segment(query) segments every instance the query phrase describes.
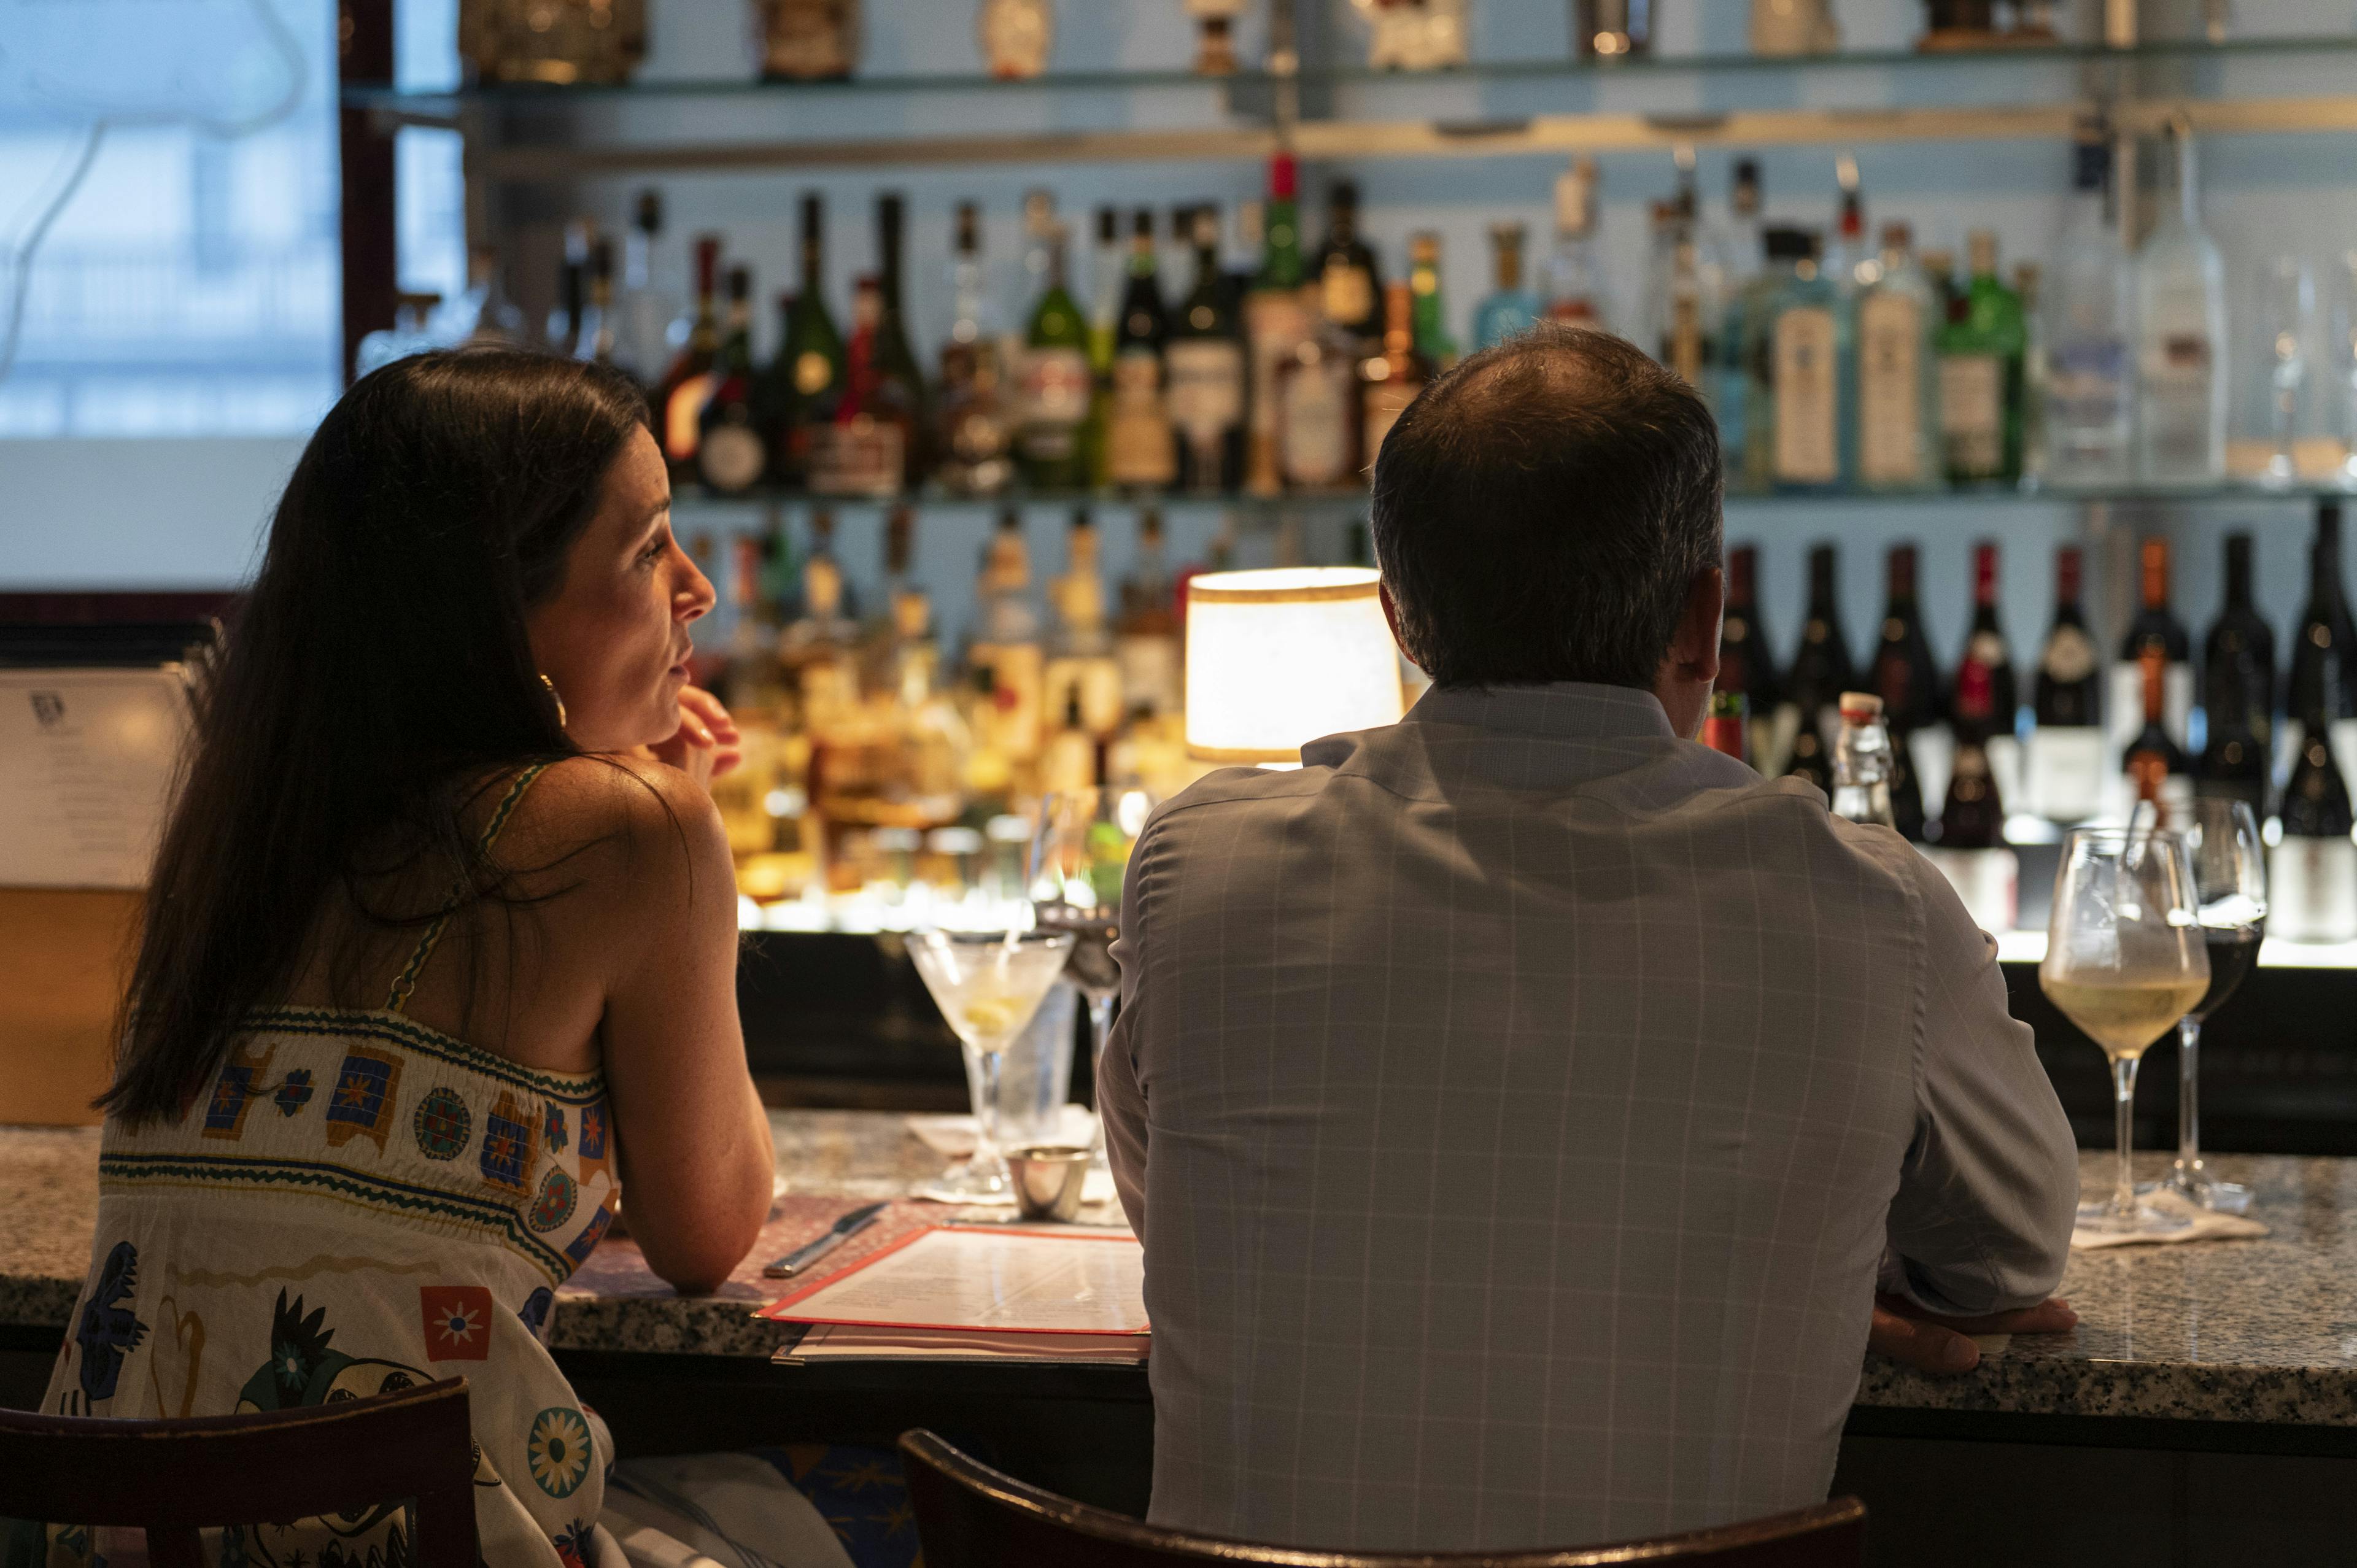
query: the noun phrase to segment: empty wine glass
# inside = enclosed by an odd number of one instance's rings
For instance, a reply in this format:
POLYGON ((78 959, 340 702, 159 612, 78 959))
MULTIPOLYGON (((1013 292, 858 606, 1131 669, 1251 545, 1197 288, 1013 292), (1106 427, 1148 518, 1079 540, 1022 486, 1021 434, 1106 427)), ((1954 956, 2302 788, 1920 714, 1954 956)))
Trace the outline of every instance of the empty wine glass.
POLYGON ((2199 906, 2199 924, 2210 967, 2208 988, 2180 1023, 2179 1148, 2169 1176, 2139 1191, 2166 1187, 2201 1208, 2240 1214, 2250 1203, 2249 1188, 2211 1176, 2200 1154, 2197 1075, 2200 1036, 2203 1023, 2226 1003, 2255 963, 2263 937, 2267 908, 2264 846, 2251 806, 2241 800, 2207 798, 2196 800, 2185 835, 2199 906))
POLYGON ((952 1203, 1012 1203, 1014 1192, 997 1140, 1002 1056, 1029 1024, 1069 960, 1074 939, 1067 932, 1008 929, 974 931, 922 930, 909 935, 908 950, 932 998, 963 1045, 977 1133, 973 1154, 920 1190, 920 1197, 952 1203))
POLYGON ((2309 338, 2317 320, 2313 276, 2305 259, 2283 253, 2262 262, 2255 277, 2254 298, 2258 361, 2266 376, 2268 456, 2260 477, 2264 484, 2287 487, 2298 480, 2296 448, 2307 403, 2309 338))
POLYGON ((2108 1198, 2081 1202, 2076 1223, 2084 1230, 2118 1234, 2168 1233, 2190 1223, 2138 1200, 2131 1166, 2133 1099, 2138 1065, 2145 1051, 2198 1004, 2210 984, 2210 966, 2200 928, 2200 905, 2185 839, 2176 832, 2134 829, 2075 829, 2065 840, 2055 886, 2047 953, 2039 972, 2041 990, 2061 1013, 2104 1050, 2114 1070, 2117 1152, 2115 1183, 2108 1198))
POLYGON ((1140 789, 1089 788, 1049 794, 1043 801, 1032 853, 1030 887, 1035 917, 1042 929, 1069 931, 1075 940, 1065 977, 1086 1001, 1091 1023, 1093 1068, 1109 1036, 1121 978, 1109 949, 1118 936, 1123 886, 1128 858, 1154 801, 1140 789))

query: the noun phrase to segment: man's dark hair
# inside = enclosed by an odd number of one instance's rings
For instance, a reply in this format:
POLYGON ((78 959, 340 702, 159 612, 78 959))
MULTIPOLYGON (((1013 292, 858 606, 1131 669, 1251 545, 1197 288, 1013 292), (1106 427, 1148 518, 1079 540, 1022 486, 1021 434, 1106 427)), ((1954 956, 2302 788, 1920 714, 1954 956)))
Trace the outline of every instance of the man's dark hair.
POLYGON ((1381 572, 1396 608, 1406 653, 1442 687, 1579 682, 1651 688, 1696 575, 1721 563, 1721 455, 1713 417, 1685 381, 1624 339, 1599 331, 1544 324, 1469 359, 1428 386, 1392 426, 1374 467, 1372 530, 1381 572))

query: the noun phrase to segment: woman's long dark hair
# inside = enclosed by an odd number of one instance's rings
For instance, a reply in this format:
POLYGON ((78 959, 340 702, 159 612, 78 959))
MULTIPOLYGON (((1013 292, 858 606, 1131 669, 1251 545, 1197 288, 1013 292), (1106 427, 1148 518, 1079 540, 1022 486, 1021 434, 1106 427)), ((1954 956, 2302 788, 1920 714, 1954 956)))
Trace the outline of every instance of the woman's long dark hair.
POLYGON ((424 865, 436 889, 465 889, 467 903, 504 897, 509 880, 487 861, 465 823, 473 799, 516 767, 576 756, 528 647, 524 612, 560 588, 567 551, 596 512, 603 479, 647 410, 626 376, 599 366, 502 349, 466 349, 406 358, 362 378, 325 416, 296 467, 275 511, 263 564, 198 716, 194 746, 154 868, 113 1081, 98 1104, 131 1122, 178 1116, 215 1069, 244 1017, 291 984, 331 894, 341 889, 363 918, 344 949, 366 944, 370 926, 423 925, 449 895, 438 891, 424 908, 377 909, 361 894, 388 874, 424 865))

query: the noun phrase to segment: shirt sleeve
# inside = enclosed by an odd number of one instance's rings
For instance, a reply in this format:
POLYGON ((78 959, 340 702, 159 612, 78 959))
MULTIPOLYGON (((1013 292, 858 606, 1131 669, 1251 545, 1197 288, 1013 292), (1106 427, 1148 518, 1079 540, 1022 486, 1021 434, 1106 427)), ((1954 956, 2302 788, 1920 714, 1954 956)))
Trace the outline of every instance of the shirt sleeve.
POLYGON ((1146 1093, 1135 1063, 1136 1043, 1150 1012, 1144 982, 1146 972, 1146 909, 1140 882, 1155 828, 1151 822, 1135 843, 1125 872, 1120 932, 1111 950, 1121 973, 1121 1009, 1096 1069, 1096 1097, 1109 1160, 1122 1205, 1131 1226, 1142 1241, 1146 1233, 1146 1197, 1148 1143, 1146 1093))
POLYGON ((1922 912, 1925 972, 1915 1129, 1889 1213, 1882 1284, 1938 1315, 1974 1316, 2034 1305, 2053 1293, 2066 1265, 2078 1194, 2078 1159, 2073 1135, 2050 1079, 2035 1054, 2033 1030, 2010 1016, 1995 940, 1978 929, 1938 869, 1910 850, 1922 912))

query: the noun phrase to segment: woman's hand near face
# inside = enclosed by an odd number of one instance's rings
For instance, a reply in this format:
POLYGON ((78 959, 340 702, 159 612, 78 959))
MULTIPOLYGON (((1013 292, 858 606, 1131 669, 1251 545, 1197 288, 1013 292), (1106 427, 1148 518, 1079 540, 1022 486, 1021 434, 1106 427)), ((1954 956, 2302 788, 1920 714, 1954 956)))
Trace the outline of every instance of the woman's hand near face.
POLYGON ((738 765, 742 757, 741 733, 720 700, 706 691, 688 685, 680 692, 681 725, 671 738, 650 748, 654 758, 690 775, 700 786, 708 788, 712 780, 724 776, 738 765))

